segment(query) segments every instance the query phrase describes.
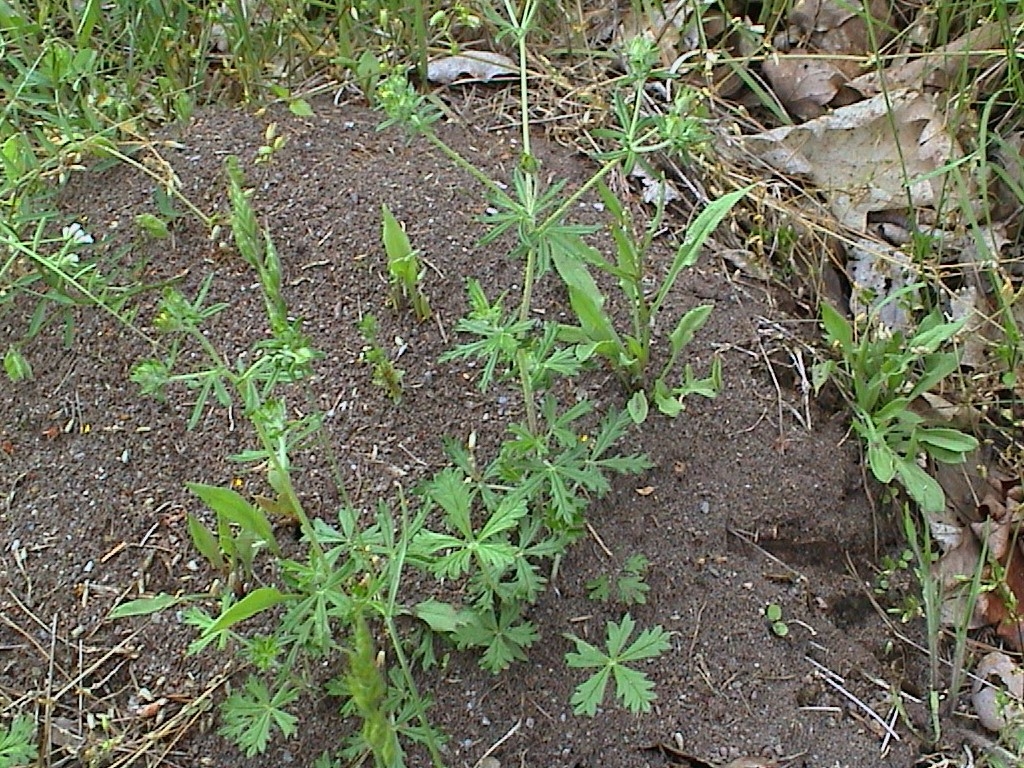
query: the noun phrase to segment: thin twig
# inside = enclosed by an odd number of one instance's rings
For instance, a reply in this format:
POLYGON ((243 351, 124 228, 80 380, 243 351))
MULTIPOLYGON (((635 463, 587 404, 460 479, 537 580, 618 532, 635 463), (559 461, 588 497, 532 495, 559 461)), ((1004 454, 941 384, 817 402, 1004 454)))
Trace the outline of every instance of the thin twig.
POLYGON ((490 747, 485 752, 478 760, 475 764, 473 768, 480 768, 484 761, 489 757, 508 740, 517 733, 521 726, 522 720, 520 719, 509 731, 490 747))
POLYGON ((880 725, 894 740, 901 741, 900 737, 893 729, 886 720, 844 687, 842 678, 809 656, 805 656, 806 660, 819 671, 821 678, 830 686, 854 704, 870 718, 880 725))

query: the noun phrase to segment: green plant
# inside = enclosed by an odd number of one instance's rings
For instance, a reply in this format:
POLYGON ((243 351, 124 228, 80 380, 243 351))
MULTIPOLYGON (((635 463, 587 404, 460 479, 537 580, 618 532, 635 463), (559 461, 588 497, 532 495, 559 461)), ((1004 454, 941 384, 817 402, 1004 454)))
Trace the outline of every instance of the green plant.
POLYGON ((648 381, 653 335, 661 309, 682 270, 694 265, 706 240, 735 204, 751 191, 749 187, 732 192, 711 203, 692 222, 664 278, 650 297, 647 257, 655 234, 661 227, 663 209, 661 205, 641 238, 637 239, 629 216, 610 190, 601 185, 599 190, 606 209, 612 217, 611 229, 616 248, 616 262, 608 261, 594 248, 579 243, 571 250, 553 252, 554 264, 568 288, 571 305, 581 325, 561 328, 562 338, 580 345, 580 354, 586 357, 597 355, 606 359, 623 374, 634 395, 630 402, 630 414, 637 423, 647 416, 649 391, 660 411, 673 417, 683 410, 683 399, 692 393, 714 398, 721 386, 720 360, 716 356, 709 378, 697 379, 689 365, 685 366, 683 383, 671 386, 669 379, 684 349, 709 318, 712 306, 704 305, 693 308, 679 318, 669 335, 669 354, 661 369, 648 381), (588 271, 587 264, 616 278, 630 310, 631 332, 621 335, 605 308, 607 300, 588 271))
POLYGON ((216 532, 211 532, 190 512, 187 517, 188 529, 195 548, 227 579, 229 588, 240 594, 244 587, 243 579, 252 576, 253 560, 259 548, 266 547, 277 557, 281 555, 272 527, 264 512, 251 504, 233 490, 190 482, 187 487, 213 510, 216 516, 216 532))
POLYGON ((575 713, 594 716, 605 697, 605 692, 610 679, 615 681, 615 696, 633 713, 648 712, 656 696, 653 691, 653 684, 644 673, 631 668, 627 664, 659 656, 670 647, 670 635, 659 626, 644 630, 627 647, 627 642, 637 624, 627 612, 619 625, 608 621, 606 629, 606 652, 571 634, 564 635, 575 644, 576 650, 565 655, 569 667, 598 670, 575 689, 571 700, 575 713))
POLYGON ((613 584, 609 576, 604 574, 586 583, 586 588, 590 599, 602 602, 607 602, 613 598, 627 606, 635 604, 645 604, 650 587, 645 581, 646 574, 649 566, 649 561, 642 555, 636 554, 629 557, 623 565, 613 584))
POLYGON ((783 612, 781 606, 772 602, 766 606, 764 611, 765 618, 769 623, 772 633, 781 638, 789 635, 789 627, 786 621, 783 620, 783 612))
POLYGON ((254 164, 269 163, 277 152, 281 150, 287 142, 287 137, 277 133, 277 122, 270 122, 265 129, 264 138, 265 143, 257 149, 257 155, 254 161, 254 164))
POLYGON ((417 253, 413 249, 404 228, 393 215, 385 203, 382 207, 382 240, 385 247, 392 290, 392 298, 397 308, 406 302, 410 303, 417 318, 421 322, 430 318, 431 314, 429 302, 421 287, 423 272, 417 253))
POLYGON ((235 691, 224 702, 221 709, 223 723, 219 730, 221 734, 235 742, 245 753, 247 757, 252 757, 258 753, 262 754, 275 730, 279 730, 287 738, 296 732, 298 718, 283 709, 294 702, 299 695, 299 691, 287 685, 283 685, 272 693, 263 681, 251 675, 247 680, 242 691, 235 691))
POLYGON ((876 479, 887 484, 897 478, 913 500, 928 512, 941 511, 945 503, 944 493, 936 480, 917 463, 921 452, 934 461, 959 464, 978 444, 977 438, 950 427, 929 425, 912 407, 915 401, 957 370, 959 358, 954 351, 939 351, 963 327, 964 321, 945 322, 937 310, 922 319, 912 334, 867 329, 856 338, 852 324, 829 304, 824 303, 821 312, 827 340, 838 353, 838 359, 821 361, 813 367, 814 390, 819 391, 826 381, 834 381, 845 396, 853 412, 853 428, 866 444, 868 463, 876 479))
POLYGON ((0 768, 14 768, 31 764, 36 761, 37 753, 35 738, 36 724, 30 716, 18 714, 7 727, 0 726, 0 768))
POLYGON ((357 328, 366 343, 363 348, 360 355, 360 361, 365 364, 371 366, 373 384, 383 389, 395 403, 400 402, 403 394, 402 383, 404 376, 404 371, 397 367, 378 342, 378 327, 375 315, 367 313, 357 322, 357 328))

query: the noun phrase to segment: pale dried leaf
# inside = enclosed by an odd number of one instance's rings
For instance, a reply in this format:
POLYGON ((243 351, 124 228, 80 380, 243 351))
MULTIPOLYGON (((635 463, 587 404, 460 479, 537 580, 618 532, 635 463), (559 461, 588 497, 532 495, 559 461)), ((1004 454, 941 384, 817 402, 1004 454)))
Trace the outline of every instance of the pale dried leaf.
POLYGON ((1019 719, 1024 713, 1024 671, 1006 654, 999 652, 991 652, 980 660, 976 669, 972 697, 972 703, 982 725, 990 731, 998 732, 1005 728, 1008 721, 1019 719))
POLYGON ((842 224, 858 231, 865 231, 868 213, 891 210, 904 210, 908 202, 908 184, 911 205, 920 208, 932 207, 942 198, 945 176, 937 169, 961 155, 960 148, 944 126, 942 115, 931 96, 908 91, 899 91, 840 108, 831 113, 798 126, 784 127, 746 137, 744 142, 747 149, 783 173, 806 176, 828 196, 830 207, 842 224))
POLYGON ((941 523, 937 526, 932 526, 933 536, 937 527, 945 543, 957 542, 955 546, 946 550, 932 567, 932 574, 942 587, 941 622, 946 626, 962 626, 966 620, 968 628, 975 629, 986 625, 987 594, 982 594, 974 605, 974 609, 968 617, 970 604, 965 587, 981 565, 981 546, 971 529, 941 523))
POLYGON ((961 348, 961 365, 980 369, 985 361, 985 353, 988 343, 984 333, 989 324, 986 318, 986 296, 974 286, 965 286, 953 292, 950 298, 949 318, 953 323, 965 319, 965 324, 958 336, 961 348))
POLYGON ((518 73, 518 65, 508 57, 499 53, 487 51, 468 51, 462 54, 444 57, 430 61, 427 66, 427 78, 431 81, 447 85, 459 80, 474 80, 486 82, 501 78, 511 77, 518 73))
POLYGON ((673 184, 666 179, 653 177, 642 164, 636 163, 629 176, 639 179, 643 185, 642 200, 648 204, 657 204, 662 198, 665 205, 681 198, 682 196, 673 184))
POLYGON ((906 295, 905 291, 919 281, 919 275, 910 258, 900 251, 886 244, 865 240, 857 240, 849 247, 847 265, 853 285, 850 298, 850 309, 854 316, 869 315, 875 318, 881 326, 892 331, 905 331, 912 323, 904 301, 892 298, 898 294, 906 295))
POLYGON ((965 67, 974 69, 993 56, 1002 59, 1005 55, 1001 43, 1005 27, 1014 28, 1022 22, 1018 16, 1004 22, 991 22, 974 29, 951 43, 934 50, 927 56, 913 59, 905 64, 867 73, 851 81, 850 86, 866 96, 873 96, 887 90, 922 88, 932 79, 935 72, 941 72, 948 76, 954 75, 965 67))

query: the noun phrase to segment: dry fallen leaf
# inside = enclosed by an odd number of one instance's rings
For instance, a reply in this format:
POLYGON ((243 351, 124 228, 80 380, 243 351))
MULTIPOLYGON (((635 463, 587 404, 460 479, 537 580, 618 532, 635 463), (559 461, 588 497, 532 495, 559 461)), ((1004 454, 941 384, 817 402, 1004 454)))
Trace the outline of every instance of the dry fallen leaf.
POLYGON ((946 176, 940 169, 963 155, 960 147, 946 126, 943 113, 932 96, 904 89, 836 109, 832 113, 796 126, 786 126, 745 137, 743 141, 746 149, 783 173, 808 177, 827 197, 832 211, 842 224, 860 232, 866 231, 868 214, 894 210, 904 211, 909 203, 919 209, 933 208, 943 198, 946 176))
POLYGON ((447 85, 462 79, 488 82, 497 79, 513 76, 518 73, 518 66, 508 57, 502 54, 488 51, 467 51, 462 54, 444 57, 430 61, 427 66, 427 80, 447 85))
POLYGON ((972 703, 982 725, 990 731, 999 732, 1004 728, 1009 720, 1018 719, 1024 712, 1024 671, 1005 654, 998 652, 991 652, 980 660, 976 669, 973 687, 972 703), (1008 695, 1010 700, 1004 704, 1008 695))
POLYGON ((825 106, 833 100, 848 78, 828 60, 809 56, 806 50, 796 49, 791 52, 765 61, 762 65, 762 70, 772 87, 776 96, 791 114, 804 120, 819 117, 826 112, 825 106))

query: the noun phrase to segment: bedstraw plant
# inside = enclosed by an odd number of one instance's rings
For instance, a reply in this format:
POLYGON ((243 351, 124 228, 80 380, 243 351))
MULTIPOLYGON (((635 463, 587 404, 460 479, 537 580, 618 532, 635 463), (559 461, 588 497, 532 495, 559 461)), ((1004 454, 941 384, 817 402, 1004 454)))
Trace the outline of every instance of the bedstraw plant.
MULTIPOLYGON (((506 18, 490 18, 520 53, 523 153, 508 191, 445 145, 431 129, 437 117, 398 70, 383 77, 378 94, 389 118, 419 133, 485 186, 492 204, 481 247, 492 247, 507 233, 514 237, 510 255, 522 260, 519 291, 489 298, 480 283, 468 280, 469 311, 455 326, 460 339, 442 360, 476 362, 481 391, 505 381, 518 384, 522 415, 493 455, 479 455, 474 435, 445 443, 451 464, 410 493, 380 503, 372 516, 343 505, 333 522, 308 517, 292 481, 292 455, 314 437, 320 423, 313 416, 291 419, 280 390, 303 385, 317 356, 282 298, 281 264, 272 240, 258 225, 236 160, 226 163, 232 231, 239 253, 260 279, 270 334, 245 365, 224 360, 199 328, 224 307, 206 304, 207 282, 193 302, 168 289, 155 325, 168 341, 166 354, 137 366, 134 379, 158 396, 173 384, 186 384, 199 392, 191 423, 203 417, 210 396, 225 405, 237 398, 255 429, 257 447, 236 458, 262 464, 277 499, 251 504, 232 492, 194 486, 219 519, 216 534, 192 522, 196 546, 222 571, 240 560, 246 589, 221 593, 215 616, 194 605, 185 615, 202 632, 192 649, 238 646, 254 675, 227 699, 223 732, 251 754, 262 751, 275 731, 287 736, 296 728, 289 710, 308 688, 308 659, 341 659, 342 670, 326 689, 340 700, 341 715, 358 722, 335 757, 353 763, 370 757, 376 766, 402 766, 406 744, 421 743, 434 765, 441 766, 440 737, 428 723, 429 700, 416 689, 415 664, 434 664, 437 640, 479 652, 482 667, 497 673, 525 656, 541 635, 526 611, 554 577, 567 548, 585 529, 587 506, 610 491, 613 474, 642 472, 651 465, 643 455, 619 455, 617 447, 636 419, 637 411, 583 400, 566 403, 557 396, 558 384, 593 367, 598 358, 610 361, 630 390, 666 400, 689 391, 712 395, 721 374, 716 366, 706 382, 688 372, 681 386, 669 382, 668 375, 711 308, 698 308, 673 325, 668 366, 648 379, 656 320, 680 271, 693 262, 704 240, 744 191, 738 191, 701 213, 651 302, 642 292, 653 230, 636 242, 620 207, 610 204, 618 256, 608 263, 585 242, 597 228, 571 223, 567 216, 590 191, 612 200, 601 180, 615 169, 645 162, 656 151, 691 149, 699 134, 691 95, 678 99, 667 117, 646 117, 639 108, 645 79, 654 75, 650 46, 630 51, 637 63, 627 80, 629 99, 616 101, 621 127, 593 177, 571 193, 559 182, 545 190, 530 141, 526 41, 540 5, 529 0, 520 7, 505 3, 506 18), (537 284, 552 275, 566 284, 579 326, 538 319, 533 299, 537 284), (634 328, 623 335, 613 326, 588 267, 611 271, 630 302, 634 328), (410 570, 431 576, 460 590, 460 601, 414 600, 407 593, 410 570), (305 548, 302 557, 285 557, 274 540, 272 513, 282 512, 298 525, 305 548), (242 622, 273 610, 270 632, 252 635, 239 631, 242 622), (175 371, 196 346, 211 362, 209 367, 175 371), (249 558, 271 555, 272 568, 251 568, 249 558)), ((633 711, 646 711, 654 697, 650 680, 627 664, 658 655, 668 647, 667 633, 655 626, 628 642, 636 625, 629 615, 607 628, 607 651, 574 637, 568 664, 598 670, 571 699, 578 713, 594 714, 613 678, 619 699, 633 711)), ((420 320, 429 315, 419 261, 399 221, 384 207, 382 233, 395 300, 409 302, 420 320)), ((643 602, 641 586, 629 583, 629 600, 643 602)), ((389 395, 400 394, 398 377, 387 376, 389 395)), ((374 349, 377 328, 361 328, 374 349)))

